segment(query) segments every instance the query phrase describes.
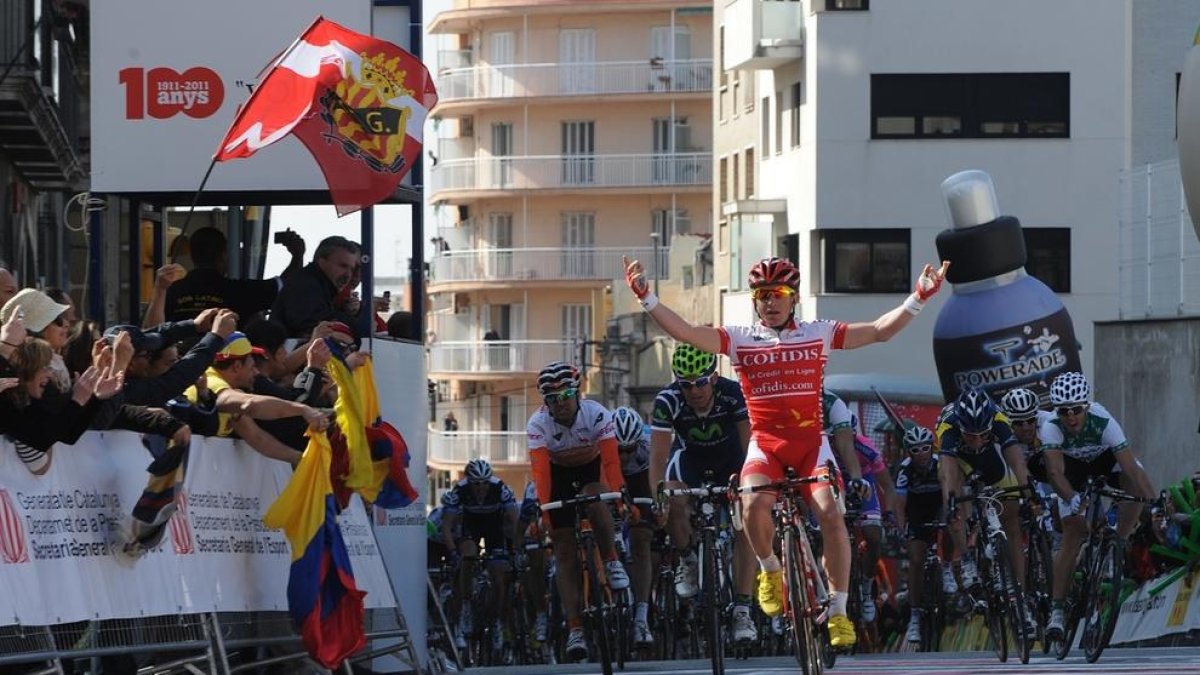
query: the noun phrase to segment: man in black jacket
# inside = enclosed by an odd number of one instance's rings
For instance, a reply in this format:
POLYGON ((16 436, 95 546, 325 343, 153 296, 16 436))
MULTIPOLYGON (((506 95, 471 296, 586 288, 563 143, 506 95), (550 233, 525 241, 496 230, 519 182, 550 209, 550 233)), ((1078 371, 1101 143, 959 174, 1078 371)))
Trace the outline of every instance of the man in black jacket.
POLYGON ((287 278, 272 307, 271 319, 284 325, 290 338, 307 338, 317 324, 323 321, 341 321, 353 326, 354 318, 337 311, 333 301, 340 290, 350 282, 355 268, 360 262, 361 249, 358 244, 340 236, 331 236, 321 241, 315 253, 313 262, 287 278))

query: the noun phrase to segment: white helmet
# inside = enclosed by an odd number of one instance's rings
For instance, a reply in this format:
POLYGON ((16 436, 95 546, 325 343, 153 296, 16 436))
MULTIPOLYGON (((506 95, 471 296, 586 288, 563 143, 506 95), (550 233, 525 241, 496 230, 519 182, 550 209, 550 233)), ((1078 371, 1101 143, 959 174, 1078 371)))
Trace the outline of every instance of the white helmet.
POLYGON ((469 461, 465 468, 465 472, 466 478, 470 481, 482 481, 490 479, 493 475, 493 471, 489 462, 483 458, 477 458, 469 461))
POLYGON ((1053 381, 1050 388, 1050 403, 1055 407, 1072 404, 1086 403, 1090 401, 1091 395, 1091 387, 1083 373, 1073 372, 1066 372, 1057 376, 1053 381))
POLYGON ((919 426, 914 426, 907 429, 903 436, 903 445, 906 450, 910 450, 914 448, 933 445, 934 441, 934 435, 929 429, 919 426))
POLYGON ((1038 410, 1038 399, 1036 394, 1029 389, 1021 388, 1015 388, 1006 393, 1001 400, 1001 408, 1010 419, 1023 420, 1035 416, 1038 410))
POLYGON ((641 416, 632 408, 625 406, 617 409, 614 413, 615 435, 619 446, 627 447, 636 444, 643 436, 643 424, 641 416))

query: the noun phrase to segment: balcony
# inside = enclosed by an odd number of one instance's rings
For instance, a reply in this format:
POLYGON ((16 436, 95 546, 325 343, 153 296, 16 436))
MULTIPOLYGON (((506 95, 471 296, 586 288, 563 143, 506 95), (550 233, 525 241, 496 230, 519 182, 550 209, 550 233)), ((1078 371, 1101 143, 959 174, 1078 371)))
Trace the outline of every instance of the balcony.
POLYGON ((429 432, 427 461, 431 465, 447 469, 460 469, 467 461, 479 457, 484 458, 499 468, 510 466, 528 466, 528 455, 527 434, 523 431, 482 431, 446 432, 431 428, 429 432))
POLYGON ((558 97, 684 94, 710 94, 712 86, 712 59, 697 59, 669 62, 657 58, 641 61, 491 65, 442 69, 437 79, 440 108, 456 101, 476 101, 482 99, 516 99, 535 98, 542 101, 558 97))
POLYGON ((770 70, 786 63, 803 57, 803 9, 806 3, 769 0, 735 0, 725 10, 726 36, 724 54, 724 65, 729 70, 770 70))
POLYGON ((449 375, 467 379, 494 380, 535 375, 547 363, 558 360, 577 361, 579 348, 575 340, 549 340, 446 341, 432 343, 429 348, 429 372, 431 377, 438 375, 449 375))
POLYGON ((516 191, 529 191, 569 193, 599 189, 622 189, 623 195, 632 190, 643 192, 677 191, 681 189, 710 190, 712 185, 712 157, 710 151, 684 153, 589 155, 494 156, 441 161, 431 171, 429 186, 434 202, 451 198, 456 191, 463 197, 499 196, 516 191))
POLYGON ((607 281, 624 277, 624 271, 621 260, 622 255, 643 260, 649 278, 655 278, 659 269, 665 274, 668 269, 668 248, 658 248, 658 265, 654 264, 655 248, 603 247, 577 248, 548 247, 544 248, 452 250, 431 259, 430 285, 461 282, 524 282, 607 281))
POLYGON ((0 154, 7 158, 21 175, 37 190, 74 190, 86 177, 79 155, 80 101, 84 93, 77 79, 71 43, 64 41, 62 31, 52 31, 50 21, 39 22, 36 27, 48 59, 40 62, 33 53, 35 22, 30 12, 30 2, 0 2, 0 62, 4 76, 0 82, 0 154))

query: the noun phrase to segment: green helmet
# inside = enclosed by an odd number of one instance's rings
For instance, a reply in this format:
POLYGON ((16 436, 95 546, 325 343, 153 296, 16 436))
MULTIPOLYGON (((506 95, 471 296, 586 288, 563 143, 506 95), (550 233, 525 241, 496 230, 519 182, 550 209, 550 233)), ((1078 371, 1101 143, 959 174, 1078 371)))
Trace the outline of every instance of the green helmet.
POLYGON ((672 359, 672 369, 675 375, 682 379, 695 379, 712 373, 716 367, 716 359, 713 354, 701 351, 689 344, 683 343, 675 348, 672 359))
POLYGON ((878 423, 873 429, 876 433, 889 434, 893 436, 897 443, 901 443, 904 432, 908 430, 919 426, 916 421, 909 418, 902 419, 904 430, 897 430, 891 419, 885 417, 882 421, 878 423))

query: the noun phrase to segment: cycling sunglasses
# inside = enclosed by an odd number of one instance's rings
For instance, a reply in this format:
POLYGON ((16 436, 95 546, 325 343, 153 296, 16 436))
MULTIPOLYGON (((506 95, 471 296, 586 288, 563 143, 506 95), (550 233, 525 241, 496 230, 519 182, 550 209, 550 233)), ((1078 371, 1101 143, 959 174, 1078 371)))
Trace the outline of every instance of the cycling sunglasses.
POLYGON ((575 397, 578 391, 576 388, 569 388, 556 392, 544 395, 544 403, 548 406, 567 401, 575 397))
POLYGON ((992 435, 992 430, 990 427, 984 430, 976 432, 970 432, 960 429, 960 433, 964 439, 971 438, 982 440, 988 439, 992 435))
POLYGON ((754 300, 759 301, 788 298, 796 295, 796 290, 788 286, 781 286, 777 287, 767 287, 755 289, 751 292, 754 300))
POLYGON ((1061 417, 1078 415, 1087 410, 1088 406, 1087 404, 1080 404, 1078 405, 1060 407, 1056 409, 1056 414, 1061 417))
POLYGON ((1037 417, 1031 417, 1024 419, 1014 419, 1010 420, 1011 426, 1015 428, 1020 427, 1033 426, 1037 425, 1037 417))
POLYGON ((712 382, 713 375, 700 377, 694 380, 688 380, 677 378, 677 381, 683 390, 689 390, 695 387, 702 387, 706 386, 712 382))
POLYGON ((927 453, 932 451, 932 444, 924 444, 908 448, 908 452, 911 454, 922 454, 927 453))

